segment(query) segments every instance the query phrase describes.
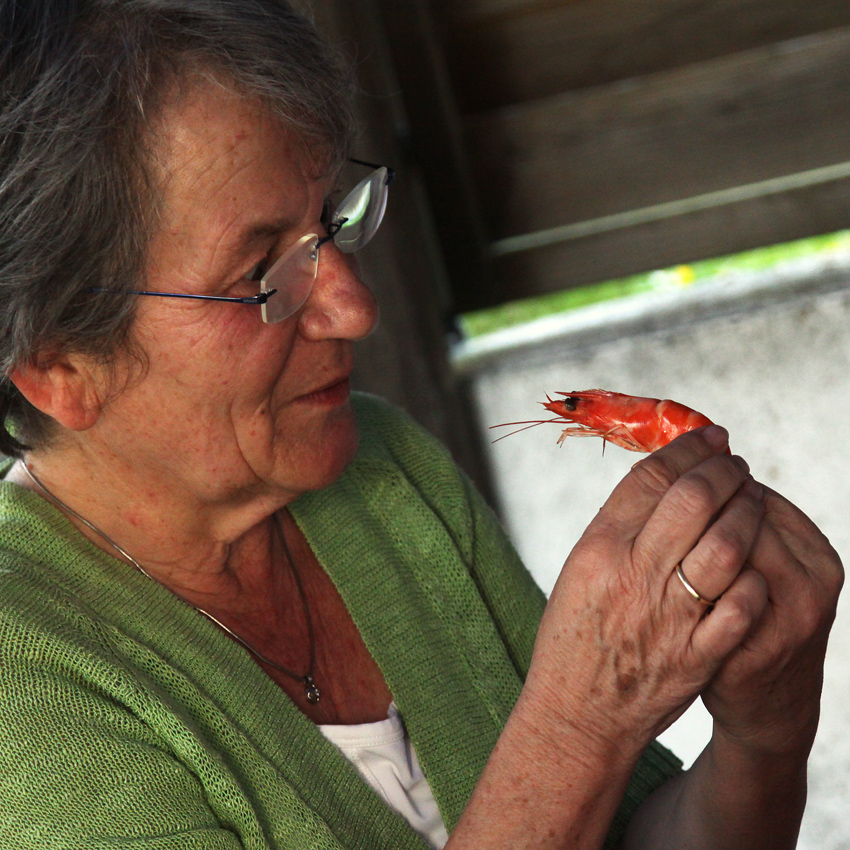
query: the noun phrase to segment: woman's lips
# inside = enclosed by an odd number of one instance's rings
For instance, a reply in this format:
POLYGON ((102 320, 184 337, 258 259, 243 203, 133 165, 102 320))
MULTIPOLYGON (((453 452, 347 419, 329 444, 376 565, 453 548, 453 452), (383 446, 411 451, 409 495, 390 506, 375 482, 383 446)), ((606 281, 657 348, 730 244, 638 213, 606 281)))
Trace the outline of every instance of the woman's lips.
POLYGON ((300 396, 297 401, 328 406, 336 406, 341 404, 348 400, 350 393, 350 385, 349 376, 345 377, 318 390, 300 396))

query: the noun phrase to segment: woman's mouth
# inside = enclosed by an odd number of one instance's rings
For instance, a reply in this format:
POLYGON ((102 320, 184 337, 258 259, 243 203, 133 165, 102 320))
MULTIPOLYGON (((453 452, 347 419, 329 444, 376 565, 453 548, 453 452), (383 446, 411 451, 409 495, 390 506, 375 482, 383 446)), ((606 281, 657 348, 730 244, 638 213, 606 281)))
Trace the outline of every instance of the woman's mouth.
POLYGON ((299 397, 297 401, 318 405, 331 407, 340 405, 348 400, 350 393, 350 384, 349 377, 345 376, 344 378, 315 391, 306 394, 299 397))

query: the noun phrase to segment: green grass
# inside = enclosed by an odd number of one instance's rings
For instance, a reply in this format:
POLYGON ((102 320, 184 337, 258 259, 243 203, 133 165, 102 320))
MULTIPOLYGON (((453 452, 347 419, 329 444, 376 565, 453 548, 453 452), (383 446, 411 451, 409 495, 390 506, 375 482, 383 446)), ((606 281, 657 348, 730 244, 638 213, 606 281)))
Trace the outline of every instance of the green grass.
POLYGON ((695 285, 730 271, 757 271, 771 268, 789 260, 818 254, 825 255, 850 249, 850 229, 839 232, 730 255, 589 285, 520 301, 511 302, 489 309, 463 314, 460 318, 461 328, 466 337, 479 336, 546 316, 575 309, 600 302, 644 292, 678 289, 695 285))

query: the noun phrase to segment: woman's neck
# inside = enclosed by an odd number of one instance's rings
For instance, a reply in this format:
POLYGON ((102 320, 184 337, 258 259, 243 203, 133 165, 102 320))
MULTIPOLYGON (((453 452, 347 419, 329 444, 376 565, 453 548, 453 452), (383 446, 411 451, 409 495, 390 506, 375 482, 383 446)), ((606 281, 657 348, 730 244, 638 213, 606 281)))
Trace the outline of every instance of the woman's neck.
POLYGON ((87 539, 110 555, 122 557, 116 546, 131 556, 149 575, 179 595, 193 598, 238 595, 242 584, 262 583, 271 567, 273 542, 269 518, 292 499, 254 493, 250 499, 243 495, 232 501, 207 502, 160 480, 142 481, 136 469, 122 469, 117 463, 103 464, 92 458, 67 458, 63 452, 49 450, 27 454, 26 467, 34 474, 31 479, 22 461, 16 462, 5 479, 33 491, 55 504, 87 539))

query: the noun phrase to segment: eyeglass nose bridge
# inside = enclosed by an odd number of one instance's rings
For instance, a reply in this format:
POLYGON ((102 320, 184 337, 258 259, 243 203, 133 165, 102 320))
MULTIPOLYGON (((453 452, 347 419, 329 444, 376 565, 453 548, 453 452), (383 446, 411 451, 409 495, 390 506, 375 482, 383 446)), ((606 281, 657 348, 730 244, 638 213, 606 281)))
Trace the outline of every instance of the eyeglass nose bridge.
POLYGON ((327 235, 319 238, 315 246, 316 252, 323 245, 328 242, 333 240, 349 219, 345 217, 333 221, 328 224, 326 229, 327 235))

